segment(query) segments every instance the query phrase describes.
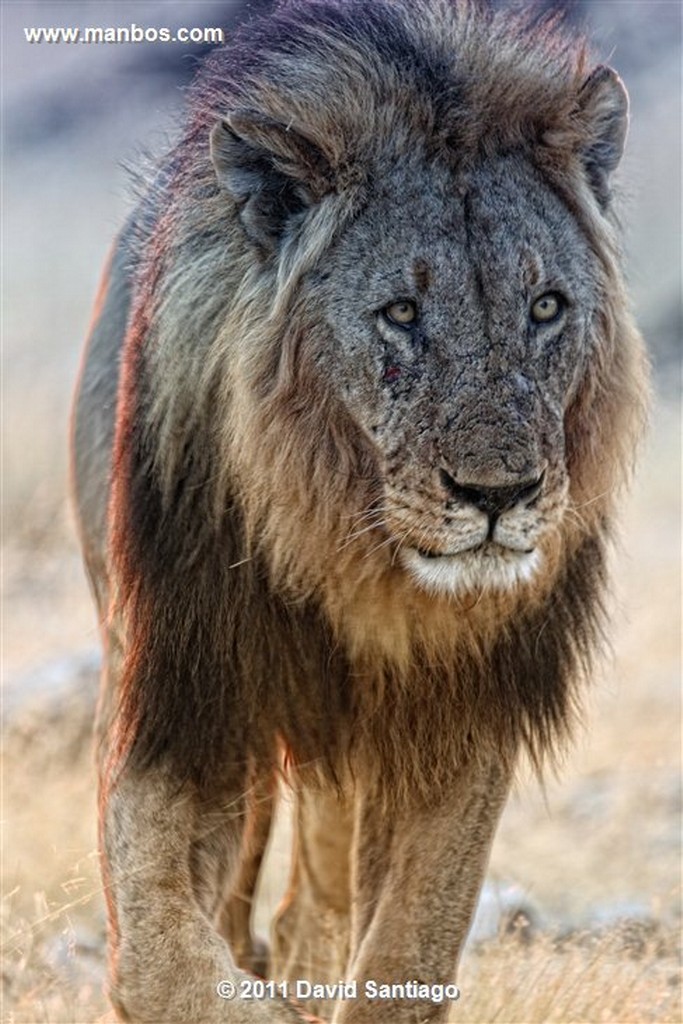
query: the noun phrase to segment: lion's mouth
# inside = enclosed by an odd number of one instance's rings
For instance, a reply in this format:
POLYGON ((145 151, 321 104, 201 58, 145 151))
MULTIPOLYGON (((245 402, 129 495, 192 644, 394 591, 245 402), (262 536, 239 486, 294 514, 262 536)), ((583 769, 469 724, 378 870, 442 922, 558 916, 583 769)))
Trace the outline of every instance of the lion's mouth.
POLYGON ((454 559, 463 555, 481 553, 490 551, 492 554, 499 553, 512 553, 520 555, 529 555, 533 553, 534 548, 516 548, 493 541, 485 541, 464 549, 456 551, 448 551, 444 552, 423 548, 418 548, 412 549, 422 558, 431 560, 444 559, 454 559))
POLYGON ((433 559, 443 557, 448 555, 446 553, 437 552, 421 548, 416 548, 417 553, 423 558, 429 559, 433 559))
POLYGON ((515 548, 492 541, 484 541, 462 550, 453 552, 442 552, 429 548, 401 548, 400 557, 403 566, 421 588, 433 593, 460 594, 485 590, 508 590, 535 577, 542 560, 537 548, 515 548))

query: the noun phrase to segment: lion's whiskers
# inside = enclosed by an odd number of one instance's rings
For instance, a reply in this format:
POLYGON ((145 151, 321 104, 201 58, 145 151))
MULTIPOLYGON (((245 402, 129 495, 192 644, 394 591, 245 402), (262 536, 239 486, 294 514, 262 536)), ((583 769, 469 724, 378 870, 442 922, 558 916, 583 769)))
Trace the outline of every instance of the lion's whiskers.
POLYGON ((609 496, 613 493, 613 487, 596 495, 584 502, 577 505, 576 504, 569 506, 575 511, 577 511, 587 507, 609 496))
POLYGON ((359 528, 349 532, 337 548, 338 552, 345 550, 356 540, 366 534, 375 530, 385 529, 388 525, 385 513, 394 511, 391 505, 378 505, 346 517, 357 522, 359 528))

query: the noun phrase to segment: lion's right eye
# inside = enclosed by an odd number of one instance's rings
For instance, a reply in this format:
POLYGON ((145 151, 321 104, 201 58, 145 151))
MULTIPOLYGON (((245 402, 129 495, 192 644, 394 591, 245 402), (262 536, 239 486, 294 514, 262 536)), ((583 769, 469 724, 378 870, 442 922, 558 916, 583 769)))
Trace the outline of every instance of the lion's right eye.
POLYGON ((531 320, 537 324, 549 323, 558 319, 563 311, 565 304, 563 297, 558 292, 549 292, 540 296, 533 304, 530 311, 531 320))
POLYGON ((385 307, 382 311, 385 318, 392 324, 402 327, 408 327, 415 323, 417 319, 417 306, 412 300, 399 300, 385 307))

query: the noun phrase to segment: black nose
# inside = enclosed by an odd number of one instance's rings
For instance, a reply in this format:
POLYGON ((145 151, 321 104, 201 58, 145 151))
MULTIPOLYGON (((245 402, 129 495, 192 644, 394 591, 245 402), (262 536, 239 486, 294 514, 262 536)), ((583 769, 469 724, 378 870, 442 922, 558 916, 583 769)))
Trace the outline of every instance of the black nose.
POLYGON ((442 468, 441 473, 442 483, 451 496, 462 502, 473 506, 491 517, 497 517, 520 504, 529 505, 540 494, 543 484, 544 472, 532 479, 527 479, 513 485, 491 487, 472 483, 459 483, 442 468))

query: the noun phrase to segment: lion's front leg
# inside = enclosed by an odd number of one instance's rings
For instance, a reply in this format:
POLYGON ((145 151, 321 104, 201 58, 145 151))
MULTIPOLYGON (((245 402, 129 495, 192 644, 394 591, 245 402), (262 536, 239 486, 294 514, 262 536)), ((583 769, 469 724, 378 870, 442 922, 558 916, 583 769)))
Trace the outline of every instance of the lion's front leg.
POLYGON ((310 1010, 327 1018, 330 1014, 335 1000, 307 996, 307 985, 339 982, 345 975, 348 959, 350 931, 350 860, 353 826, 353 803, 332 792, 302 789, 297 796, 293 862, 290 886, 274 919, 272 931, 272 976, 277 980, 285 980, 292 984, 303 982, 302 993, 310 1010))
POLYGON ((275 780, 270 778, 251 787, 247 799, 247 809, 238 866, 234 872, 228 871, 221 881, 217 908, 214 916, 218 932, 229 944, 237 965, 265 979, 268 974, 269 962, 269 952, 266 944, 252 932, 253 909, 259 878, 271 831, 274 813, 275 797, 275 780))
POLYGON ((423 992, 415 999, 413 982, 428 986, 453 984, 459 957, 474 913, 495 830, 509 788, 510 772, 490 758, 488 765, 479 760, 461 768, 452 790, 436 806, 403 808, 397 812, 382 812, 368 793, 359 800, 353 867, 353 899, 354 913, 352 953, 346 980, 357 982, 358 998, 338 1002, 333 1024, 434 1024, 448 1020, 448 1001, 437 1001, 423 992), (379 985, 405 985, 392 996, 379 985))
POLYGON ((213 926, 207 912, 212 880, 211 875, 219 860, 236 861, 244 820, 244 801, 238 788, 209 805, 160 770, 138 772, 124 768, 113 784, 102 785, 102 821, 103 871, 109 911, 110 945, 110 990, 112 1001, 121 1019, 138 1024, 157 1022, 183 1022, 195 1024, 280 1024, 302 1020, 296 1010, 282 1002, 245 1002, 239 998, 240 984, 247 976, 237 969, 228 947, 213 926), (221 998, 216 988, 221 981, 235 985, 237 998, 221 998))

